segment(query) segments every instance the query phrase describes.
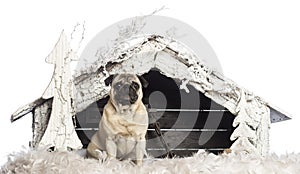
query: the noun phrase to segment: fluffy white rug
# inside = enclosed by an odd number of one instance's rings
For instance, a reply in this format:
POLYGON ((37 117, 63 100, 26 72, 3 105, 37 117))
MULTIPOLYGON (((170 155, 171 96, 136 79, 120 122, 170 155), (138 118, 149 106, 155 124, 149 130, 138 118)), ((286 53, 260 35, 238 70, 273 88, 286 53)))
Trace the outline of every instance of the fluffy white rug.
POLYGON ((290 154, 279 156, 272 154, 264 158, 259 156, 242 154, 244 153, 234 154, 234 153, 219 155, 208 154, 204 152, 199 152, 192 157, 168 159, 155 159, 151 158, 145 159, 143 165, 139 167, 128 161, 116 161, 118 160, 101 161, 83 158, 81 154, 69 152, 56 152, 34 151, 27 152, 22 152, 10 156, 8 162, 0 168, 0 173, 22 173, 47 174, 70 173, 74 174, 91 173, 95 174, 100 173, 126 173, 130 174, 135 173, 153 173, 151 174, 160 173, 168 174, 171 173, 187 173, 222 174, 244 174, 242 173, 252 174, 256 173, 265 174, 277 173, 282 174, 296 174, 300 173, 300 154, 290 154))

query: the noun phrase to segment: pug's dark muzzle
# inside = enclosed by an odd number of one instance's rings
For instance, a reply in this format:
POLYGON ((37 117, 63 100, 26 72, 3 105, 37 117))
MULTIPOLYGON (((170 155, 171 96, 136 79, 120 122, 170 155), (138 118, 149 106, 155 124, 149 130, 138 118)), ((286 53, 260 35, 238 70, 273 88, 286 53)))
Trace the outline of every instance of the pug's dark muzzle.
POLYGON ((122 84, 122 85, 117 83, 114 88, 115 92, 116 90, 115 98, 116 102, 120 103, 122 105, 128 105, 133 104, 137 101, 138 97, 138 95, 137 93, 139 89, 139 87, 138 83, 134 82, 133 81, 130 85, 128 84, 122 84))

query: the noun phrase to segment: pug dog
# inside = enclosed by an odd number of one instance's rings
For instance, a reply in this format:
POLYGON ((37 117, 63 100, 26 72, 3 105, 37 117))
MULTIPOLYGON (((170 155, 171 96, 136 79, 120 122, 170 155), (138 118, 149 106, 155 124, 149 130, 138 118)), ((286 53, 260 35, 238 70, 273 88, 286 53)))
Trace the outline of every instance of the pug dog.
POLYGON ((110 97, 108 102, 104 108, 102 117, 99 123, 99 129, 92 137, 87 149, 88 156, 98 159, 104 150, 109 158, 115 158, 121 160, 126 159, 130 159, 135 161, 137 165, 141 165, 143 158, 146 153, 146 142, 145 137, 148 126, 148 114, 146 108, 142 102, 143 93, 142 92, 142 86, 146 87, 148 84, 146 80, 133 74, 121 74, 117 75, 111 76, 105 80, 105 84, 107 85, 111 84, 110 97))

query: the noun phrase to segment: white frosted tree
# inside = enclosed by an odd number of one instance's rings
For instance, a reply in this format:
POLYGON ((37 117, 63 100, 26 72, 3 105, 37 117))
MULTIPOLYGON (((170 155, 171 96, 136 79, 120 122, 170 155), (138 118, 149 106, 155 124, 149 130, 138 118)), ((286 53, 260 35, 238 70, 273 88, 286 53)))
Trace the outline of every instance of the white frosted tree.
POLYGON ((77 60, 77 56, 72 50, 66 36, 63 30, 59 39, 51 53, 46 57, 46 62, 50 64, 54 64, 54 72, 51 81, 43 95, 42 98, 47 99, 53 97, 52 109, 49 121, 45 132, 38 146, 40 148, 54 147, 56 150, 79 149, 82 147, 81 142, 76 133, 72 118, 75 114, 75 110, 74 106, 72 102, 74 94, 74 84, 73 84, 70 66, 71 61, 77 60))
POLYGON ((257 126, 254 121, 248 113, 247 111, 248 105, 245 92, 242 89, 240 92, 240 99, 236 109, 238 111, 233 123, 233 127, 237 127, 233 133, 230 138, 233 142, 234 139, 235 141, 232 146, 231 149, 237 151, 244 151, 250 153, 256 153, 258 152, 255 146, 257 142, 257 138, 256 131, 257 126))

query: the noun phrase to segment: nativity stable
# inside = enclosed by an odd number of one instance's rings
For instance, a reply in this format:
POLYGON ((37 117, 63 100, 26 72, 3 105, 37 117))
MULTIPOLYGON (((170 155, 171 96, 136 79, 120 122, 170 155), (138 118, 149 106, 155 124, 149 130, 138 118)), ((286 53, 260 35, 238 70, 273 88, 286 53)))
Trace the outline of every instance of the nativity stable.
POLYGON ((185 45, 174 39, 159 35, 141 35, 132 37, 128 39, 119 41, 106 54, 99 54, 99 59, 92 66, 83 68, 72 77, 70 67, 70 62, 78 58, 69 45, 66 35, 62 33, 54 49, 46 59, 47 62, 56 65, 51 82, 41 97, 35 101, 20 108, 12 115, 11 120, 13 122, 27 114, 32 113, 33 119, 33 138, 29 145, 34 148, 53 148, 58 150, 81 149, 87 146, 92 135, 97 131, 103 108, 108 99, 109 87, 105 85, 104 80, 112 74, 133 73, 142 76, 149 82, 149 86, 143 89, 144 96, 143 101, 148 109, 150 123, 147 134, 147 152, 154 157, 159 157, 167 155, 188 156, 201 149, 216 153, 222 152, 228 148, 232 151, 252 153, 266 155, 269 147, 269 124, 290 119, 287 115, 266 101, 210 68, 185 45))

